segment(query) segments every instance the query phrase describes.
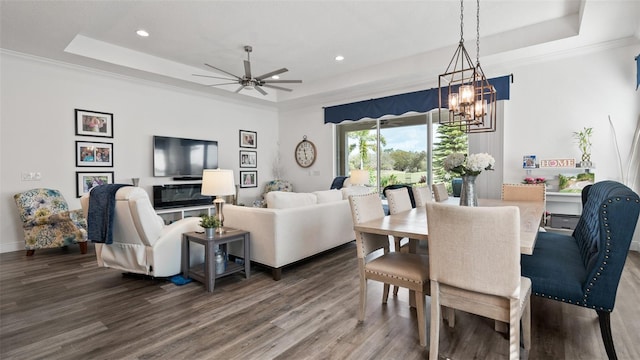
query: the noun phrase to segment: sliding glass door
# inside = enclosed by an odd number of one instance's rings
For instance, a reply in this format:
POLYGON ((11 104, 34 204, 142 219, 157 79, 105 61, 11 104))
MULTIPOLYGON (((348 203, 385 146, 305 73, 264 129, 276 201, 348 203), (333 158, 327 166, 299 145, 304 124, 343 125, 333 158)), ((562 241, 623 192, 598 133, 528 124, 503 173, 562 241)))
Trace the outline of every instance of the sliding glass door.
POLYGON ((387 185, 396 184, 405 184, 429 186, 436 180, 441 181, 447 176, 441 168, 443 155, 452 150, 466 152, 466 137, 463 133, 454 134, 450 130, 440 131, 437 120, 433 122, 433 118, 430 113, 411 116, 369 120, 362 120, 355 122, 345 122, 337 126, 338 174, 348 175, 352 169, 363 169, 369 171, 370 185, 376 186, 379 192, 387 185), (463 146, 465 150, 458 150, 463 146))

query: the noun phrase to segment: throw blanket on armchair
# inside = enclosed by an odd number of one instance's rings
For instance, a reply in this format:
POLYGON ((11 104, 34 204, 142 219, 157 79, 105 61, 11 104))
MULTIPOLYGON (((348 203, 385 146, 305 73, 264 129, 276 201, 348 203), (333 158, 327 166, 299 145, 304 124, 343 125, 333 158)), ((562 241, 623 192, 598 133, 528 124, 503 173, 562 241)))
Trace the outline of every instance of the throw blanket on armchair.
POLYGON ((88 233, 88 240, 98 243, 113 244, 112 232, 113 218, 115 207, 115 193, 122 187, 132 185, 124 184, 107 184, 94 187, 90 193, 87 219, 88 233))

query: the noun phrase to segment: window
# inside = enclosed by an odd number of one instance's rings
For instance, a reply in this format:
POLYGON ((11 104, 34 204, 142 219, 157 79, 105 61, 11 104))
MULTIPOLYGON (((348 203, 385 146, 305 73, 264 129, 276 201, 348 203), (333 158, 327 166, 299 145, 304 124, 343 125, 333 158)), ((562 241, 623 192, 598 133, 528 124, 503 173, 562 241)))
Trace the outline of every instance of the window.
POLYGON ((338 165, 338 174, 349 175, 351 169, 364 169, 370 172, 370 184, 381 192, 385 186, 398 183, 429 186, 436 181, 444 181, 450 183, 442 167, 442 158, 452 151, 466 152, 467 138, 464 133, 449 128, 438 130, 440 126, 437 121, 437 110, 430 113, 412 116, 388 118, 373 120, 362 120, 355 122, 345 122, 337 125, 338 165))

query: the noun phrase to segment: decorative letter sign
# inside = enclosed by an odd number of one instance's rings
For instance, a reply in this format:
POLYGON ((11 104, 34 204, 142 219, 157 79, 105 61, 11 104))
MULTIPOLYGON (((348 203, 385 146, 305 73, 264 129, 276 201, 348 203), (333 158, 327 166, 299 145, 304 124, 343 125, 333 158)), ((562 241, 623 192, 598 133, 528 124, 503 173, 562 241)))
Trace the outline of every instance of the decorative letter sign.
POLYGON ((575 168, 575 159, 551 159, 547 160, 540 160, 539 166, 542 168, 575 168))

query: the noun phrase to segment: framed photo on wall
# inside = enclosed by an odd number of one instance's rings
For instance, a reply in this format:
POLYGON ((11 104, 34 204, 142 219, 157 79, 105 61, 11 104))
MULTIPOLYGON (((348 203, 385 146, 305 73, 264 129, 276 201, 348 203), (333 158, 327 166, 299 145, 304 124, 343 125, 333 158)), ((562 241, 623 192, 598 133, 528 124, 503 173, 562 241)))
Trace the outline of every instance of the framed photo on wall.
POLYGON ((76 141, 76 166, 81 167, 113 167, 113 144, 111 143, 96 142, 76 141))
POLYGON ((240 168, 256 168, 257 166, 257 152, 255 151, 240 150, 240 168))
POLYGON ((526 155, 524 156, 523 157, 523 168, 528 169, 536 168, 537 166, 536 155, 526 155))
POLYGON ((243 148, 257 148, 257 132, 244 130, 239 130, 239 141, 240 145, 239 146, 243 148))
POLYGON ((102 137, 113 138, 113 114, 109 113, 78 109, 75 109, 75 123, 76 135, 102 137))
POLYGON ((99 185, 108 184, 113 184, 114 172, 76 172, 76 178, 77 196, 78 198, 87 193, 94 187, 99 185))
POLYGON ((257 187, 257 171, 240 171, 240 187, 243 188, 257 187))

